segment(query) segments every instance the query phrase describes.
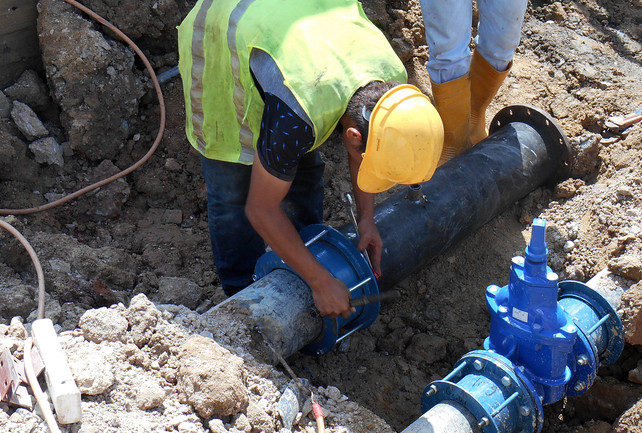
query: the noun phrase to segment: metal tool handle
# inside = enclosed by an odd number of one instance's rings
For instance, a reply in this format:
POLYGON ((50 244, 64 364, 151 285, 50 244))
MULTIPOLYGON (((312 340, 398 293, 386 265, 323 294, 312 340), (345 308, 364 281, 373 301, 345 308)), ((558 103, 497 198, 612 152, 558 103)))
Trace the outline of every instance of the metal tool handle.
POLYGON ((372 303, 395 298, 399 296, 400 292, 396 290, 395 291, 385 292, 377 295, 367 296, 350 300, 350 306, 360 306, 367 305, 372 303))
MULTIPOLYGON (((355 230, 357 241, 359 241, 359 236, 358 225, 355 213, 353 207, 353 201, 352 197, 350 193, 346 193, 345 196, 344 204, 347 210, 350 217, 355 230)), ((371 269, 375 270, 374 269, 367 250, 364 250, 362 253, 371 269)), ((378 279, 378 276, 375 272, 375 275, 378 279)))

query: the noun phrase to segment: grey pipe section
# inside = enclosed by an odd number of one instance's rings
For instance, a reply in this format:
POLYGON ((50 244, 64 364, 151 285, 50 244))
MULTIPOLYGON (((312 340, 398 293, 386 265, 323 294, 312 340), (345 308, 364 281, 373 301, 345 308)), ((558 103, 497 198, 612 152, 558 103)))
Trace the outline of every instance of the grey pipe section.
POLYGON ((295 274, 287 270, 277 269, 228 299, 210 309, 201 316, 209 326, 214 334, 222 330, 227 335, 234 335, 243 332, 249 340, 246 348, 258 359, 273 365, 278 364, 279 360, 265 344, 265 339, 279 355, 286 358, 312 342, 321 334, 323 327, 322 319, 313 310, 314 303, 311 290, 303 280, 295 274))
POLYGON ((481 433, 481 429, 472 413, 462 405, 453 401, 445 401, 436 405, 424 414, 408 427, 401 432, 403 433, 481 433))
MULTIPOLYGON (((409 196, 407 189, 388 199, 375 209, 375 220, 383 239, 382 272, 379 287, 384 290, 397 284, 450 246, 472 233, 512 204, 543 184, 564 176, 571 167, 569 146, 565 135, 549 115, 532 106, 511 106, 501 111, 492 121, 491 136, 439 168, 431 180, 421 185, 422 193, 409 196)), ((230 320, 221 321, 216 318, 237 314, 248 330, 260 329, 262 338, 252 337, 254 344, 248 349, 260 359, 276 364, 276 357, 267 355, 260 338, 266 339, 284 359, 321 337, 323 330, 323 320, 309 313, 314 303, 306 282, 286 271, 275 271, 205 313, 204 317, 211 327, 218 329, 229 324, 230 320)), ((349 239, 353 228, 350 224, 341 230, 349 239)))

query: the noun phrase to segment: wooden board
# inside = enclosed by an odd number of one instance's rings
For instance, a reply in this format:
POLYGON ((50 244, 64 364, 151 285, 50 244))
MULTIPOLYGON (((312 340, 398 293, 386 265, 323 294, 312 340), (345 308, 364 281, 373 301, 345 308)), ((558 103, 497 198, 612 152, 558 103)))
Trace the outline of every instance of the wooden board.
POLYGON ((38 0, 0 0, 0 90, 5 88, 18 78, 26 69, 34 69, 40 72, 43 70, 36 26, 38 13, 36 7, 38 0))
POLYGON ((32 26, 35 28, 37 16, 37 11, 36 7, 38 0, 0 0, 0 35, 11 33, 32 26))

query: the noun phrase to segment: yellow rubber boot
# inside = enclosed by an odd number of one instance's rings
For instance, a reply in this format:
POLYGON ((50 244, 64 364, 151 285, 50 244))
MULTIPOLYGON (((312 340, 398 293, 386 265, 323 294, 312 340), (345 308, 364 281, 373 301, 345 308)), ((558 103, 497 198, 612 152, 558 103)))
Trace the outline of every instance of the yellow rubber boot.
POLYGON ((432 92, 436 108, 441 118, 444 128, 444 145, 438 165, 441 165, 459 154, 471 146, 469 134, 470 122, 471 84, 469 74, 454 80, 439 84, 432 82, 432 92))
POLYGON ((485 124, 486 109, 496 94, 512 66, 512 60, 505 71, 499 72, 485 60, 481 54, 475 50, 472 57, 470 70, 471 92, 470 138, 473 145, 484 139, 488 136, 488 131, 485 124))

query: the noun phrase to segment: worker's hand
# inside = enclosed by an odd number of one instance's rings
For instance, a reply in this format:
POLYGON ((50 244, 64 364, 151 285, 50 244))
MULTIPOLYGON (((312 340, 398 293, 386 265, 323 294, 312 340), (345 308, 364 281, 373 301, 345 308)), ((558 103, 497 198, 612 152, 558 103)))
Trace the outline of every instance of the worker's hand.
POLYGON ((367 249, 374 270, 377 275, 381 276, 381 258, 383 247, 383 242, 376 226, 373 218, 363 218, 359 223, 359 232, 360 240, 357 247, 359 251, 363 251, 367 249))
POLYGON ((348 318, 352 312, 357 310, 349 304, 351 296, 349 290, 343 282, 333 277, 328 272, 327 277, 323 278, 312 287, 313 291, 313 297, 316 307, 322 316, 327 316, 333 319, 339 316, 344 318, 348 318))

